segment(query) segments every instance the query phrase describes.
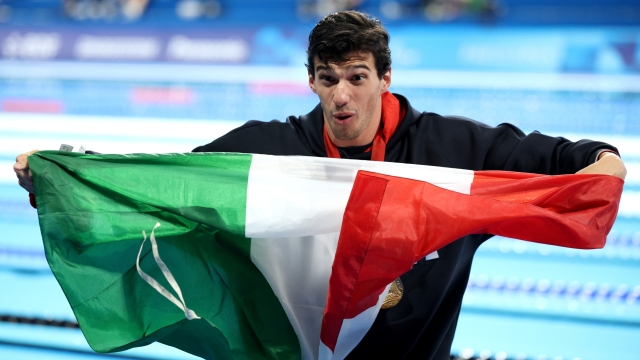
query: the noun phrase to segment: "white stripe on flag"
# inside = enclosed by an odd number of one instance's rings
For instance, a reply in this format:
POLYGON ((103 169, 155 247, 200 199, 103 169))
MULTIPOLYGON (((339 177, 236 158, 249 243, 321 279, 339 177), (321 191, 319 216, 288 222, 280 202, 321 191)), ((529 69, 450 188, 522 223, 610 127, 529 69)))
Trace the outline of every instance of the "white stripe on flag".
POLYGON ((322 319, 328 291, 328 286, 331 269, 337 247, 338 233, 296 238, 251 239, 251 260, 263 274, 278 298, 287 315, 300 342, 302 359, 317 359, 322 319))
POLYGON ((262 155, 253 155, 248 184, 245 236, 249 238, 296 237, 339 232, 343 215, 357 171, 363 170, 428 182, 443 188, 462 193, 469 194, 474 175, 474 171, 418 165, 368 161, 293 156, 289 157, 262 155))

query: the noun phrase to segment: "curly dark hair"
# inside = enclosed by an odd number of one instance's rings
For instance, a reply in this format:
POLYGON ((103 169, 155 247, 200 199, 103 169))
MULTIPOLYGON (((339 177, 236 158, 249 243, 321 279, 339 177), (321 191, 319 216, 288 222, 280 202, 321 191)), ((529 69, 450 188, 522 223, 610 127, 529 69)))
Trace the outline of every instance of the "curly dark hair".
POLYGON ((309 36, 309 44, 307 52, 308 57, 306 66, 310 74, 315 75, 314 59, 317 57, 324 64, 331 62, 341 63, 350 60, 345 56, 352 52, 370 52, 374 58, 378 77, 381 78, 391 68, 391 57, 389 45, 389 34, 378 19, 357 11, 342 11, 325 17, 314 27, 309 36))

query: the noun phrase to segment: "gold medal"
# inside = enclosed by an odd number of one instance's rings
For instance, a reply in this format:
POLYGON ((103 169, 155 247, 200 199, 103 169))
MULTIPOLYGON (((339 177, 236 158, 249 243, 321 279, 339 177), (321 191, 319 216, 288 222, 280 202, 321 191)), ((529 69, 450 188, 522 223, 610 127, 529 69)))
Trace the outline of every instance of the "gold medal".
POLYGON ((404 290, 403 285, 400 278, 396 278, 391 284, 388 294, 387 294, 381 307, 381 309, 388 309, 398 304, 401 299, 403 295, 404 290))

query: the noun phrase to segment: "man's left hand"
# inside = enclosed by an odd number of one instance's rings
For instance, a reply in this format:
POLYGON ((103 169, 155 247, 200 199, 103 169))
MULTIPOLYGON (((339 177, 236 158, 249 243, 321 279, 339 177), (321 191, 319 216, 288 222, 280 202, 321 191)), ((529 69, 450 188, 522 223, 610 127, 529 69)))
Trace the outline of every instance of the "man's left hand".
POLYGON ((576 174, 603 174, 608 175, 615 176, 624 180, 626 176, 627 172, 626 168, 623 162, 620 157, 613 153, 609 152, 606 152, 601 154, 599 158, 595 163, 588 166, 578 171, 576 174))

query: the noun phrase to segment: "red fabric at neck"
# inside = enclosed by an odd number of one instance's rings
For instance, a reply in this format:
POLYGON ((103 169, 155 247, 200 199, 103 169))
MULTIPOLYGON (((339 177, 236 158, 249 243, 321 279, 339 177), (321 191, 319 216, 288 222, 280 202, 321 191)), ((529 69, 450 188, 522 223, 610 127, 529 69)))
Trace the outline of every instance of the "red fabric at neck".
MULTIPOLYGON (((385 155, 386 145, 406 113, 406 109, 402 107, 399 100, 390 92, 386 92, 381 96, 382 106, 382 113, 380 126, 374 138, 372 146, 370 149, 372 153, 371 160, 378 161, 384 161, 385 155)), ((331 140, 329 136, 325 124, 324 129, 324 144, 329 158, 341 158, 337 146, 331 140)))

